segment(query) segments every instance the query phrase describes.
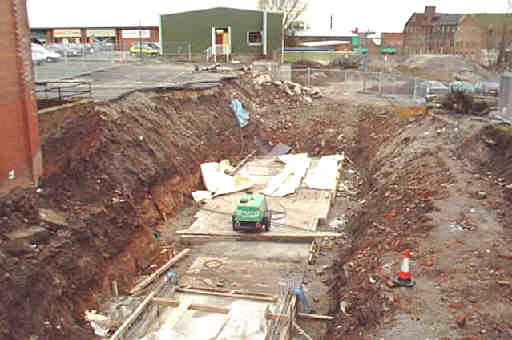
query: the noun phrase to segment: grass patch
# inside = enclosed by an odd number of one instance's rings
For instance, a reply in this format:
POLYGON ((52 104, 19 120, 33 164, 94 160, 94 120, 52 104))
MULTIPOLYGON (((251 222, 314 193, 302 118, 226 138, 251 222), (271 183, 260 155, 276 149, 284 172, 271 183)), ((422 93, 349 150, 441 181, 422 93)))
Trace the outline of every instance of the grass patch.
POLYGON ((333 52, 301 52, 298 51, 294 52, 285 52, 284 57, 284 63, 292 63, 300 61, 310 61, 320 63, 324 65, 328 65, 337 57, 339 53, 333 52))

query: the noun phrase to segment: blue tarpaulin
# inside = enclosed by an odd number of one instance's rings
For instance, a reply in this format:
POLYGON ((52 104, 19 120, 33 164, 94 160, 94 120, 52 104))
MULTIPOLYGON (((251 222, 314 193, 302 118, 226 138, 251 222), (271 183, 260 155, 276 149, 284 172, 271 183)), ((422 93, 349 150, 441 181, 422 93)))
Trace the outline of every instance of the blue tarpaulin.
POLYGON ((249 119, 249 112, 244 109, 242 103, 237 99, 233 100, 232 99, 231 107, 233 110, 238 120, 240 127, 244 127, 248 125, 249 119))

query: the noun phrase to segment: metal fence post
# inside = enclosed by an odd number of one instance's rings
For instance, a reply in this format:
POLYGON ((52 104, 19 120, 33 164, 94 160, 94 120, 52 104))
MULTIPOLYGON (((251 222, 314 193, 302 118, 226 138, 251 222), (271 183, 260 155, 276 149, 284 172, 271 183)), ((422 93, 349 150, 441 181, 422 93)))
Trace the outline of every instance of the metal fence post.
POLYGON ((310 86, 311 82, 311 69, 308 65, 307 72, 307 86, 310 87, 311 85, 310 86))
POLYGON ((379 74, 379 94, 382 95, 382 88, 383 74, 381 71, 379 74))
POLYGON ((189 42, 188 45, 188 60, 191 61, 192 59, 191 46, 191 42, 189 42))

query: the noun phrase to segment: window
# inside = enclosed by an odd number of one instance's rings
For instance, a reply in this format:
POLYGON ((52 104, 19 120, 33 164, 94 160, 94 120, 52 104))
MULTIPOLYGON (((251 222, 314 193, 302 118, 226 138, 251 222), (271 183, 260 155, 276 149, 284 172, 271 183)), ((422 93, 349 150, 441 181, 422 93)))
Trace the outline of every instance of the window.
POLYGON ((247 36, 247 40, 249 45, 261 45, 262 43, 262 36, 261 32, 248 32, 247 36))

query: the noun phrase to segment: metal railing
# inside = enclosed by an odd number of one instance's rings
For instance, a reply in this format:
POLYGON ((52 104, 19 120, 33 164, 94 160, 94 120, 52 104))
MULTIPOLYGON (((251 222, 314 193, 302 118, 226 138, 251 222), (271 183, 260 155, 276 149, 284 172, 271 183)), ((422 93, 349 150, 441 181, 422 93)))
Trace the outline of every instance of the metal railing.
POLYGON ((92 96, 92 87, 90 82, 78 81, 49 81, 45 82, 35 82, 36 87, 35 91, 37 99, 55 99, 62 100, 66 98, 81 97, 85 96, 91 98, 92 96))

